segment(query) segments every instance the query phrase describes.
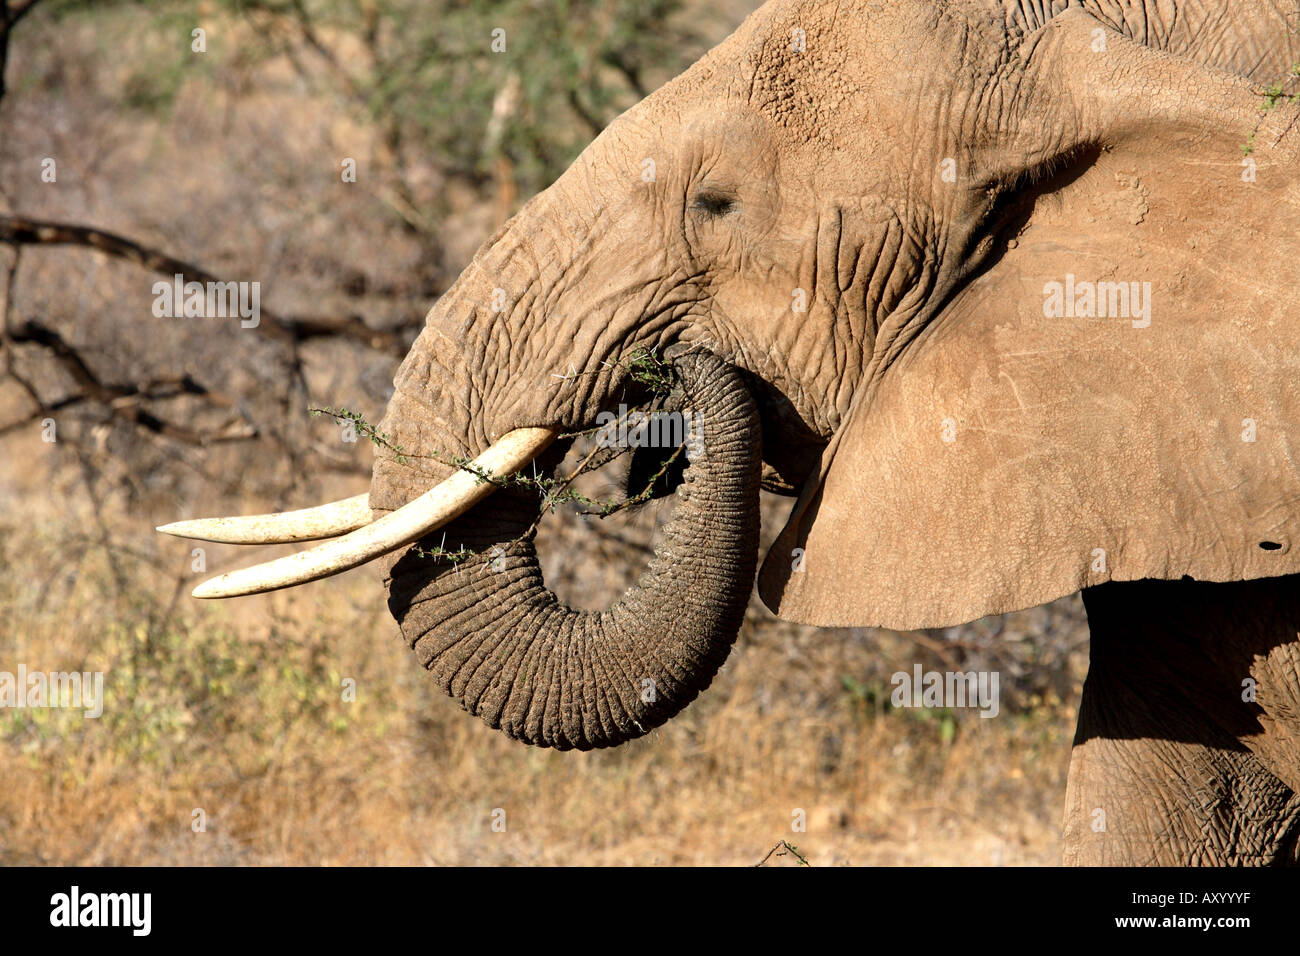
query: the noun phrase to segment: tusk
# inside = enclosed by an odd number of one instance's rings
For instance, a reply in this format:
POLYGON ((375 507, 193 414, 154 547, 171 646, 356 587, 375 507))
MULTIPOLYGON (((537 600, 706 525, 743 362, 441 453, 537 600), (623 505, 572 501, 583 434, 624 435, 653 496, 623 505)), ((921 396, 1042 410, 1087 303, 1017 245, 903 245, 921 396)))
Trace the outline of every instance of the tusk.
POLYGON ((469 470, 462 468, 413 501, 359 529, 302 552, 212 578, 196 587, 192 595, 197 598, 222 598, 265 592, 320 579, 348 570, 415 541, 468 510, 495 490, 495 485, 479 476, 486 473, 498 478, 511 475, 535 457, 558 437, 554 429, 530 427, 511 431, 473 460, 469 470))
POLYGON ((222 543, 255 544, 305 541, 331 537, 363 527, 373 520, 366 493, 353 497, 310 508, 280 513, 190 520, 174 522, 155 528, 160 532, 181 537, 222 543))

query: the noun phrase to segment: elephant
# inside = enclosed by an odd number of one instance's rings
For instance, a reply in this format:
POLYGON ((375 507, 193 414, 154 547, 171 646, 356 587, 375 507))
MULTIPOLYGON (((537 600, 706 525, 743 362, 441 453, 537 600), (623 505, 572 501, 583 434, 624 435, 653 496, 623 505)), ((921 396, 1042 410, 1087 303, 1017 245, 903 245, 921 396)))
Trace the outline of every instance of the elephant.
POLYGON ((379 559, 393 616, 422 666, 467 711, 529 745, 581 750, 618 745, 662 725, 706 688, 730 651, 752 587, 779 617, 814 626, 940 627, 1032 606, 1083 590, 1093 642, 1066 795, 1064 861, 1074 864, 1295 864, 1300 848, 1300 472, 1293 452, 1300 439, 1300 309, 1290 268, 1300 253, 1300 108, 1278 86, 1300 61, 1299 14, 1275 3, 961 0, 770 0, 696 64, 611 123, 560 178, 490 237, 436 305, 396 376, 368 495, 288 514, 181 521, 161 531, 238 543, 331 539, 292 556, 219 576, 194 590, 207 599, 274 590, 379 559), (638 583, 605 611, 572 610, 546 588, 533 542, 539 496, 509 477, 529 464, 550 475, 572 440, 618 403, 653 400, 693 423, 671 519, 638 583), (757 509, 760 488, 791 497, 790 517, 759 563, 757 509), (650 391, 629 356, 657 355, 665 381, 650 391), (444 542, 473 558, 449 561, 444 542))

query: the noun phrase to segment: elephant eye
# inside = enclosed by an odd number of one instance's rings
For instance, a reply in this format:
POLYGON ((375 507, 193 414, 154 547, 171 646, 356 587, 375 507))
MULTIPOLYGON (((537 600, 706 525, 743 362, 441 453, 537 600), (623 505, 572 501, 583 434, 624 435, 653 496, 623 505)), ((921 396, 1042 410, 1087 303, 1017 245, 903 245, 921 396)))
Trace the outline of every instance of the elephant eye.
POLYGON ((693 209, 713 218, 720 218, 726 216, 734 210, 735 204, 734 198, 724 193, 711 190, 702 190, 696 193, 692 203, 693 209))

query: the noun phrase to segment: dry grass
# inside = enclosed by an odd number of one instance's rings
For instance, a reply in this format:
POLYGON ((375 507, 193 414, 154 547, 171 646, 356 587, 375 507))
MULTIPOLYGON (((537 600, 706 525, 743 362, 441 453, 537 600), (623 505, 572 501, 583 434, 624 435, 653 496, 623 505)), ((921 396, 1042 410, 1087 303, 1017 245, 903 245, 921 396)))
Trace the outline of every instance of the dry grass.
MULTIPOLYGON (((177 596, 181 582, 193 582, 186 545, 152 541, 149 517, 102 519, 70 489, 54 501, 33 491, 44 479, 30 466, 0 483, 6 505, 28 483, 22 522, 1 528, 0 668, 104 670, 107 702, 103 717, 93 721, 72 710, 0 711, 0 862, 107 864, 503 864, 755 864, 777 840, 788 839, 814 864, 1043 864, 1055 862, 1074 702, 1052 701, 990 720, 959 714, 950 742, 936 713, 884 709, 878 676, 926 659, 914 644, 887 632, 826 632, 776 622, 755 604, 736 650, 710 692, 660 731, 612 752, 562 754, 523 747, 486 728, 432 688, 400 640, 370 573, 364 569, 299 591, 210 606, 177 596), (206 833, 190 829, 195 807, 207 813, 206 833), (356 702, 343 702, 342 679, 356 680, 356 702), (806 812, 807 832, 791 831, 796 808, 806 812), (492 830, 493 810, 505 810, 505 832, 492 830)), ((211 547, 212 571, 236 562, 237 549, 211 547)))

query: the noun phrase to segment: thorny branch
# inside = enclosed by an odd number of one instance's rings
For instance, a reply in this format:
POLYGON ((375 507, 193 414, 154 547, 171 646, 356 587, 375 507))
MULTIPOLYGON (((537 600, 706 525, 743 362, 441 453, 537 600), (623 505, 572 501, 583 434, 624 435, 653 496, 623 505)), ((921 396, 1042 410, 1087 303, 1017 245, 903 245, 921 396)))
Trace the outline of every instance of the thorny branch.
MULTIPOLYGON (((625 498, 600 501, 579 493, 570 487, 577 478, 625 454, 629 449, 596 447, 564 478, 523 474, 498 476, 485 471, 470 458, 433 452, 428 456, 439 462, 474 475, 481 483, 490 483, 499 488, 527 488, 537 491, 541 500, 538 515, 525 532, 505 544, 527 539, 536 531, 540 521, 562 503, 576 502, 589 509, 579 514, 605 518, 647 501, 658 483, 685 452, 686 445, 683 441, 664 459, 639 493, 625 498)), ((617 364, 626 371, 628 380, 648 390, 651 396, 648 402, 626 411, 613 423, 600 428, 623 426, 634 412, 645 412, 670 391, 674 384, 673 370, 651 350, 639 349, 617 364)), ((337 421, 350 423, 376 446, 391 451, 398 463, 406 463, 407 451, 356 413, 346 409, 311 407, 310 414, 330 416, 337 421)), ((431 549, 415 548, 420 557, 445 560, 455 564, 487 553, 461 548, 449 550, 441 546, 431 549)), ((563 434, 562 438, 576 438, 601 429, 589 429, 563 434)))
POLYGON ((755 867, 763 867, 774 854, 778 857, 788 855, 792 855, 798 862, 799 866, 810 866, 808 860, 799 851, 797 847, 789 843, 784 839, 779 841, 773 846, 759 863, 755 864, 755 867))
MULTIPOLYGON (((1300 78, 1300 63, 1293 65, 1286 76, 1266 89, 1257 92, 1263 97, 1255 124, 1242 147, 1243 156, 1248 157, 1254 152, 1259 129, 1266 116, 1281 104, 1292 104, 1300 100, 1300 93, 1288 93, 1286 88, 1300 78)), ((1276 147, 1295 125, 1294 118, 1273 142, 1272 146, 1276 147)))

